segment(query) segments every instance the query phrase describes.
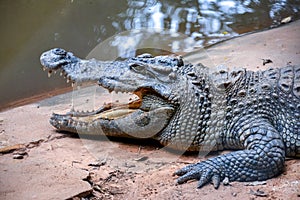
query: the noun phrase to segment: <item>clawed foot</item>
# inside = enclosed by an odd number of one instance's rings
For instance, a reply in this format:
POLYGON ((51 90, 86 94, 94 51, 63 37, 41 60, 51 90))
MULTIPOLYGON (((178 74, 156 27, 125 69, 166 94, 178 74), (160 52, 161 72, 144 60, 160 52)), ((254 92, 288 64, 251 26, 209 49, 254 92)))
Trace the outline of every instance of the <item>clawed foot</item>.
POLYGON ((214 166, 213 163, 208 160, 208 161, 201 162, 196 164, 189 165, 175 172, 174 175, 182 176, 177 179, 177 183, 180 184, 187 182, 189 180, 195 179, 199 180, 198 184, 198 188, 200 188, 206 184, 210 182, 212 182, 216 190, 219 187, 221 179, 223 180, 224 177, 221 177, 221 173, 217 168, 217 166, 214 166))

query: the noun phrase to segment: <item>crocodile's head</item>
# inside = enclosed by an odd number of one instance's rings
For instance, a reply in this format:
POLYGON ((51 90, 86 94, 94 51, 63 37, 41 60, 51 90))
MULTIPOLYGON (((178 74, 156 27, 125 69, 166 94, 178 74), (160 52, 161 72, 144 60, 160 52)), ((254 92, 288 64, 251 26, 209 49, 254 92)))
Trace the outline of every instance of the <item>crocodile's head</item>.
POLYGON ((96 111, 90 112, 80 113, 72 111, 64 115, 54 114, 49 122, 58 129, 73 132, 87 132, 91 134, 98 134, 102 131, 105 135, 120 136, 130 136, 142 138, 149 137, 155 138, 167 127, 172 119, 176 115, 179 102, 178 91, 185 89, 180 88, 178 82, 182 82, 182 77, 178 70, 183 67, 183 62, 180 57, 170 56, 160 56, 154 57, 149 54, 145 54, 122 61, 113 61, 83 60, 76 57, 71 53, 59 48, 48 51, 42 54, 40 59, 43 66, 50 73, 55 70, 61 70, 62 74, 69 80, 73 82, 83 82, 87 81, 96 82, 101 86, 111 91, 131 93, 137 95, 140 99, 121 105, 107 104, 96 111))

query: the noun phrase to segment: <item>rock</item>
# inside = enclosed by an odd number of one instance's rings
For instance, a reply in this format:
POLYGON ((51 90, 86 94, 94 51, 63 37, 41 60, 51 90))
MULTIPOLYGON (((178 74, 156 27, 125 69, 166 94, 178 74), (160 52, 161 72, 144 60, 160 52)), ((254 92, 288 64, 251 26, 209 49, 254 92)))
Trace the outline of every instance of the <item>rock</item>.
POLYGON ((292 17, 290 16, 288 17, 287 17, 281 20, 281 23, 284 24, 288 23, 292 21, 292 17))
POLYGON ((255 191, 254 191, 251 189, 249 193, 256 196, 262 197, 266 197, 269 195, 263 191, 259 189, 258 189, 255 191))

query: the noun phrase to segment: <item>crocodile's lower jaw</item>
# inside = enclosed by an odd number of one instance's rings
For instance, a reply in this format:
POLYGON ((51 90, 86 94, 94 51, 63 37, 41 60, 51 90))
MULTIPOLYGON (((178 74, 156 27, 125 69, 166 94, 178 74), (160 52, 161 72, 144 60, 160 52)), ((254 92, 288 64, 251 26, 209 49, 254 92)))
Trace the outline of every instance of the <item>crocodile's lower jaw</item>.
POLYGON ((136 100, 127 105, 122 105, 108 109, 104 107, 97 111, 88 113, 74 112, 72 111, 64 115, 53 114, 49 122, 56 128, 61 131, 66 131, 81 134, 115 136, 142 138, 153 138, 165 128, 174 112, 174 108, 167 106, 163 106, 151 109, 152 110, 144 110, 140 109, 141 100, 136 100))
POLYGON ((53 113, 52 117, 51 118, 50 123, 54 126, 59 130, 65 130, 69 128, 67 127, 71 127, 75 126, 77 127, 81 125, 83 126, 87 126, 92 123, 96 120, 115 120, 126 117, 139 109, 142 103, 142 99, 138 99, 136 100, 130 101, 130 102, 126 104, 126 103, 121 104, 119 103, 106 103, 101 107, 95 111, 76 111, 72 109, 71 111, 65 114, 61 114, 53 113))

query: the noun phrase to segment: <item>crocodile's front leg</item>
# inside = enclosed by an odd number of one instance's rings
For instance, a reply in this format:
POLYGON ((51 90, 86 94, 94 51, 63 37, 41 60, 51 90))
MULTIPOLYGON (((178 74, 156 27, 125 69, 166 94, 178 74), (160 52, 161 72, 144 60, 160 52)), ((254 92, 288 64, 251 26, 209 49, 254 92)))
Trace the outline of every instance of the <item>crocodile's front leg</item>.
POLYGON ((254 119, 249 121, 249 123, 243 126, 236 126, 233 128, 235 140, 239 140, 245 149, 216 157, 199 163, 190 165, 174 173, 180 176, 177 181, 180 184, 192 179, 198 179, 199 181, 198 186, 199 188, 209 182, 213 182, 215 188, 218 188, 221 181, 226 177, 228 177, 230 181, 247 181, 266 180, 280 174, 284 168, 285 152, 284 144, 281 137, 276 129, 265 119, 254 119))

